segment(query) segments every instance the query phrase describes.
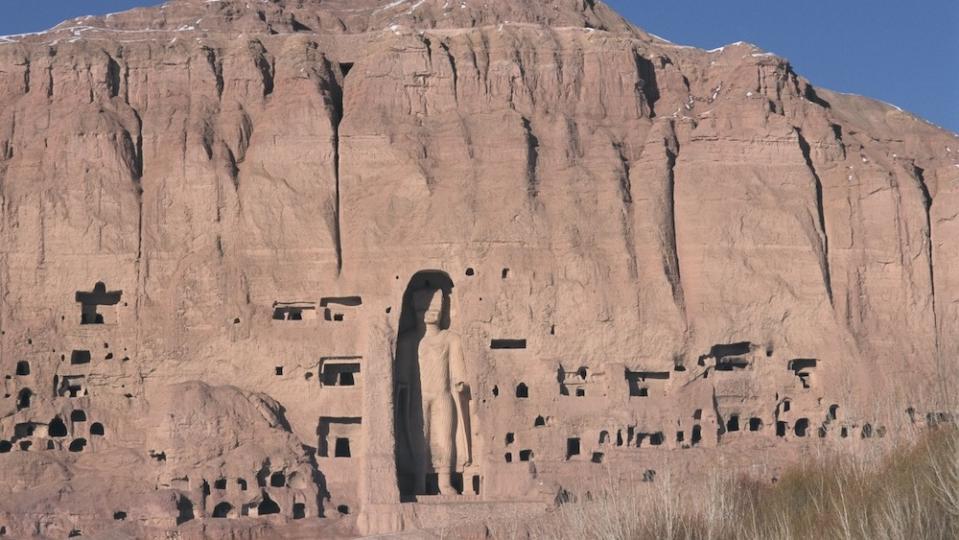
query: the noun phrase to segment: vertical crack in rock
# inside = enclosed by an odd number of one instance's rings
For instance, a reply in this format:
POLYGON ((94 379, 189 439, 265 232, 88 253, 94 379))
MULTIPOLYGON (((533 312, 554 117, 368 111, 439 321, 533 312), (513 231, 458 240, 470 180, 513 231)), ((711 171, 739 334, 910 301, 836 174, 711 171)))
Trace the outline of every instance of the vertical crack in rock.
POLYGON ((330 86, 329 91, 331 103, 332 150, 334 185, 334 214, 333 231, 338 274, 342 271, 343 263, 341 224, 340 153, 340 125, 345 115, 344 97, 346 77, 352 67, 352 64, 338 64, 335 71, 330 63, 326 62, 326 77, 330 86))
MULTIPOLYGON (((252 120, 244 108, 240 105, 239 112, 239 120, 237 125, 238 135, 235 149, 225 142, 221 140, 222 153, 227 165, 227 171, 230 176, 235 192, 239 191, 239 173, 241 172, 240 165, 244 162, 254 127, 252 120)), ((242 202, 237 198, 237 204, 242 206, 242 202)), ((222 84, 219 80, 217 84, 222 84)))
MULTIPOLYGON (((139 170, 135 179, 135 193, 137 201, 138 211, 137 236, 137 263, 138 283, 140 270, 142 266, 143 248, 143 229, 144 225, 143 212, 143 198, 142 175, 142 136, 138 134, 137 140, 138 154, 139 157, 138 162, 140 163, 139 170)), ((140 128, 142 131, 142 123, 140 128)))
POLYGON ((823 198, 823 185, 811 157, 811 149, 809 144, 802 134, 801 129, 795 128, 798 141, 806 165, 812 175, 814 182, 819 232, 821 246, 820 265, 824 283, 830 303, 833 304, 833 289, 831 281, 831 273, 829 257, 829 244, 823 198))
MULTIPOLYGON (((144 217, 143 216, 143 191, 142 180, 144 172, 143 141, 143 122, 138 110, 130 108, 136 123, 136 137, 134 141, 128 130, 125 134, 131 146, 130 153, 132 161, 130 170, 137 207, 137 233, 135 266, 137 291, 134 299, 136 320, 139 321, 140 298, 143 291, 143 281, 142 270, 144 217)), ((137 331, 139 334, 139 324, 137 324, 137 331)))
POLYGON ((666 236, 663 257, 664 270, 669 280, 674 301, 682 312, 685 320, 686 314, 684 294, 681 278, 681 272, 676 229, 675 168, 680 150, 680 145, 676 136, 674 123, 670 121, 669 135, 665 142, 666 146, 667 167, 666 186, 666 229, 666 236))
POLYGON ((454 102, 458 104, 458 75, 457 66, 455 58, 446 42, 440 42, 440 46, 447 56, 450 65, 452 77, 453 91, 454 102))
MULTIPOLYGON (((490 41, 486 32, 481 30, 480 32, 481 38, 481 51, 483 55, 482 78, 485 94, 489 95, 492 90, 490 84, 490 66, 492 61, 490 41)), ((473 48, 474 64, 477 64, 477 69, 479 69, 478 60, 478 56, 473 48)))
MULTIPOLYGON (((130 88, 129 80, 130 76, 130 67, 128 62, 124 62, 122 68, 123 66, 122 78, 121 83, 121 87, 123 94, 122 98, 125 103, 129 104, 130 102, 129 96, 130 88)), ((119 50, 118 54, 122 59, 123 49, 122 46, 119 50)))
MULTIPOLYGON (((6 223, 7 218, 6 179, 8 164, 3 162, 12 158, 16 129, 16 112, 12 112, 10 121, 11 125, 9 137, 0 147, 0 238, 4 237, 7 230, 6 223)), ((9 292, 8 251, 5 249, 0 251, 0 303, 5 306, 11 305, 8 299, 9 292)), ((5 328, 5 309, 0 309, 0 328, 5 328)), ((0 339, 0 357, 8 357, 4 347, 5 340, 0 339)))
POLYGON ((527 190, 528 196, 534 198, 538 196, 538 185, 537 174, 539 155, 539 140, 533 132, 530 120, 523 116, 522 123, 526 145, 526 158, 527 156, 526 170, 527 190))
POLYGON ((618 142, 613 145, 620 163, 619 188, 621 198, 624 204, 631 205, 633 201, 632 196, 630 162, 624 152, 624 147, 622 142, 618 142))
POLYGON ((214 152, 214 144, 216 135, 213 118, 208 114, 203 120, 202 124, 201 141, 201 145, 208 160, 212 160, 214 152))
POLYGON ((719 401, 715 385, 712 389, 711 403, 713 409, 714 417, 716 418, 717 428, 717 442, 722 442, 722 435, 725 434, 725 426, 719 405, 719 401))
POLYGON ((930 289, 934 330, 934 339, 937 367, 940 372, 940 380, 945 380, 941 372, 941 361, 939 331, 939 322, 937 306, 934 255, 934 242, 932 220, 932 208, 933 200, 924 177, 925 169, 913 164, 913 175, 922 194, 926 229, 926 246, 928 253, 928 270, 930 282, 930 289))
MULTIPOLYGON (((46 68, 47 74, 47 99, 53 98, 54 92, 53 68, 52 63, 46 68)), ((51 56, 55 55, 55 52, 51 52, 51 56)))
POLYGON ((212 72, 214 75, 216 83, 216 88, 218 99, 222 99, 224 87, 223 70, 222 61, 218 58, 216 50, 208 47, 203 49, 206 54, 206 59, 212 72))
MULTIPOLYGON (((16 111, 13 111, 11 115, 10 127, 10 134, 7 140, 3 141, 3 145, 0 149, 0 161, 4 161, 11 160, 14 156, 14 144, 17 127, 17 116, 16 111)), ((2 193, 2 189, 4 176, 0 174, 0 202, 3 202, 2 193)), ((0 172, 5 173, 5 168, 0 172)), ((0 212, 4 207, 0 206, 0 212)))
POLYGON ((235 192, 238 192, 239 186, 239 173, 240 171, 237 159, 233 151, 228 146, 224 144, 224 155, 228 169, 228 173, 230 177, 235 192))
POLYGON ((426 48, 427 56, 427 64, 428 72, 433 73, 432 58, 432 42, 428 37, 424 36, 420 36, 421 39, 426 48))
POLYGON ((121 68, 118 62, 111 56, 107 54, 107 62, 106 83, 110 98, 119 96, 121 85, 121 68))
POLYGON ((634 219, 634 212, 630 173, 630 162, 625 150, 623 142, 614 142, 613 147, 620 162, 619 179, 618 183, 622 205, 621 213, 624 242, 628 257, 629 273, 631 279, 634 283, 638 281, 639 273, 633 227, 634 219))
POLYGON ((839 149, 840 150, 842 159, 846 159, 846 153, 845 144, 843 138, 843 134, 842 127, 837 124, 829 124, 832 130, 839 149))
POLYGON ((649 118, 656 118, 655 106, 660 97, 660 92, 658 86, 655 67, 652 62, 641 55, 640 52, 634 49, 633 52, 634 61, 638 75, 641 81, 641 88, 638 89, 643 96, 648 109, 649 118))
POLYGON ((333 160, 335 191, 334 222, 334 236, 335 250, 337 262, 337 271, 338 275, 342 271, 343 263, 341 226, 341 203, 340 180, 340 164, 338 128, 339 120, 337 120, 333 141, 333 160))
MULTIPOLYGON (((582 144, 578 125, 575 119, 567 117, 565 120, 567 146, 566 151, 566 158, 570 164, 578 163, 583 159, 584 155, 582 148, 582 144)), ((613 144, 617 150, 621 150, 623 143, 613 144)))
POLYGON ((0 146, 0 235, 5 231, 7 205, 5 196, 6 176, 8 165, 2 162, 12 159, 14 154, 14 145, 16 130, 16 111, 11 114, 10 126, 11 124, 10 134, 7 140, 4 140, 2 146, 0 146))
POLYGON ((24 94, 29 93, 31 88, 31 69, 32 67, 30 58, 25 58, 24 62, 24 74, 23 78, 24 90, 24 94))
POLYGON ((273 63, 267 56, 267 51, 260 41, 254 40, 249 43, 249 49, 253 57, 254 64, 261 74, 263 87, 263 97, 267 97, 273 93, 274 85, 275 67, 273 63))

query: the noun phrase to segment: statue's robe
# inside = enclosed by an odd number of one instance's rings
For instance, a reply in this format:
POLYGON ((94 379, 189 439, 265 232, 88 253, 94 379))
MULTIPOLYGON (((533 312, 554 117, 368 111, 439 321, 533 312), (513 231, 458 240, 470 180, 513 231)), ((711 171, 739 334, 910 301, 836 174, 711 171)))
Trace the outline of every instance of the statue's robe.
MULTIPOLYGON (((408 462, 405 456, 398 461, 415 465, 412 461, 417 459, 417 449, 430 450, 425 430, 428 419, 424 418, 421 380, 420 337, 415 330, 401 335, 397 346, 396 363, 398 423, 397 428, 397 437, 406 439, 404 453, 408 452, 408 462), (406 399, 399 398, 405 388, 406 399)), ((435 366, 442 373, 429 373, 425 375, 449 377, 448 384, 454 405, 454 450, 452 470, 461 473, 467 464, 471 462, 470 425, 469 389, 460 336, 449 331, 442 331, 439 336, 446 338, 442 347, 430 351, 440 357, 434 362, 445 363, 447 367, 435 366), (464 383, 464 393, 456 391, 456 383, 464 383)), ((403 467, 408 474, 416 472, 414 467, 403 467)), ((426 464, 426 470, 432 470, 435 460, 426 464)))

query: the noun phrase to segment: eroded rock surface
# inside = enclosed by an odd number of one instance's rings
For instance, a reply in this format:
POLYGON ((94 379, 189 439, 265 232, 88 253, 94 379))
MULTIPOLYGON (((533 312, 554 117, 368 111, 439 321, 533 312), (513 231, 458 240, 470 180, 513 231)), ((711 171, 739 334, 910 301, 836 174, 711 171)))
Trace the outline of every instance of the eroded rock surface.
POLYGON ((0 37, 0 461, 0 533, 13 537, 115 534, 149 538, 312 537, 441 528, 535 514, 564 499, 584 496, 606 477, 653 485, 666 471, 690 485, 721 463, 730 470, 769 476, 816 448, 882 445, 912 426, 950 417, 959 339, 959 137, 878 101, 817 89, 778 57, 741 42, 712 52, 671 44, 633 27, 600 2, 577 0, 173 1, 159 7, 68 21, 43 34, 0 37), (422 327, 413 296, 424 289, 444 291, 438 320, 444 348, 417 337, 414 357, 456 397, 453 412, 425 423, 421 382, 394 367, 402 337, 422 327), (466 380, 444 375, 451 341, 461 347, 466 380), (425 425, 456 432, 445 446, 425 425), (453 491, 433 474, 452 474, 453 491))

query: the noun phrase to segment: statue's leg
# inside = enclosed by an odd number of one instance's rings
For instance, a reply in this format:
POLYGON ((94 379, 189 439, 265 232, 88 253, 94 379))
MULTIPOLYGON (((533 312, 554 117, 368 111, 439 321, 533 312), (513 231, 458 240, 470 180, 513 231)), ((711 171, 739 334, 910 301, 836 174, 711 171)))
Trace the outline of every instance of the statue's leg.
POLYGON ((430 454, 429 442, 431 433, 430 428, 430 420, 431 402, 424 397, 422 403, 422 414, 423 422, 421 428, 422 438, 418 437, 416 453, 413 457, 414 461, 414 493, 424 495, 427 493, 426 484, 427 473, 429 472, 430 454))
POLYGON ((430 419, 432 436, 430 442, 432 464, 438 476, 439 491, 443 494, 457 494, 451 483, 451 478, 454 471, 455 451, 456 444, 455 435, 456 419, 455 404, 451 396, 447 395, 433 401, 430 419))

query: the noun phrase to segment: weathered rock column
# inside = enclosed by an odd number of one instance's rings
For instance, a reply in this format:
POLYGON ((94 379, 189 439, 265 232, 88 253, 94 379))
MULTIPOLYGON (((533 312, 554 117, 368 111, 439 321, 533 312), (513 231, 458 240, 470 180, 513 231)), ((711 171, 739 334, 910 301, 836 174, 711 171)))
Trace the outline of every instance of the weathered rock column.
POLYGON ((370 322, 366 367, 369 375, 364 378, 362 427, 365 443, 365 449, 359 487, 360 510, 357 519, 357 529, 362 535, 381 534, 401 531, 405 527, 400 507, 400 497, 395 460, 395 438, 393 384, 393 359, 395 354, 396 336, 389 322, 389 316, 383 315, 370 322))

